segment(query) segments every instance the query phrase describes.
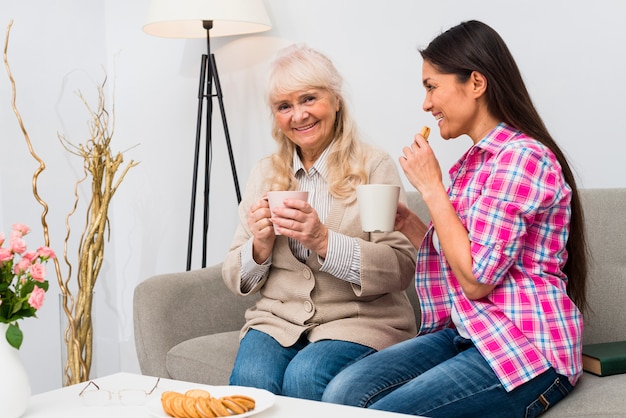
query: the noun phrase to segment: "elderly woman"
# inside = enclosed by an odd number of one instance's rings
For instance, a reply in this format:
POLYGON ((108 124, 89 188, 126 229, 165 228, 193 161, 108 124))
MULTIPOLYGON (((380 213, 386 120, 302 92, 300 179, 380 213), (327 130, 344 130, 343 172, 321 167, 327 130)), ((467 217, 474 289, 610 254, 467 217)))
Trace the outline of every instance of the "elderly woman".
MULTIPOLYGON (((247 311, 239 348, 230 383, 266 389, 276 394, 319 400, 328 382, 346 366, 378 350, 414 336, 417 329, 412 308, 404 291, 412 282, 415 264, 415 248, 401 232, 367 233, 362 231, 355 191, 357 185, 367 183, 387 183, 402 186, 398 170, 389 154, 360 141, 354 121, 350 117, 342 91, 342 78, 328 58, 316 50, 299 44, 280 51, 271 68, 268 99, 273 117, 273 136, 279 145, 276 153, 261 160, 253 170, 239 209, 241 221, 223 266, 223 278, 230 290, 239 295, 261 294, 258 302, 247 311), (284 206, 271 215, 265 193, 273 190, 300 190, 309 192, 309 202, 287 199, 284 206)), ((406 201, 403 190, 400 199, 406 201)))

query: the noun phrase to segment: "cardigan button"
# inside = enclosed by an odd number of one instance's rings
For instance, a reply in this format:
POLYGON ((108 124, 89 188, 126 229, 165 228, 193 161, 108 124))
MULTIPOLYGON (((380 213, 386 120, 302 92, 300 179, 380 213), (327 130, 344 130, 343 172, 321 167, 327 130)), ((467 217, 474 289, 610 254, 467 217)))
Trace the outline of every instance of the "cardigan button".
POLYGON ((304 278, 308 280, 311 279, 312 275, 311 271, 309 269, 305 269, 304 268, 303 273, 304 278))
POLYGON ((313 306, 312 302, 307 300, 307 301, 304 302, 304 307, 305 311, 309 313, 312 312, 313 308, 313 306))

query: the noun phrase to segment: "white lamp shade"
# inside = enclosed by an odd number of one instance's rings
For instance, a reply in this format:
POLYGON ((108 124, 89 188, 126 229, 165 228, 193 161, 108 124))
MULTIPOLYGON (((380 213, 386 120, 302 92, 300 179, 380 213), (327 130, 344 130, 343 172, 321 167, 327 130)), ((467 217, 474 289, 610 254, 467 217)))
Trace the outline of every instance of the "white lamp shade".
POLYGON ((265 31, 271 29, 271 22, 264 6, 262 0, 151 0, 147 19, 142 31, 151 35, 169 38, 206 38, 207 32, 203 25, 203 21, 213 21, 213 26, 210 32, 211 37, 247 34, 265 31))

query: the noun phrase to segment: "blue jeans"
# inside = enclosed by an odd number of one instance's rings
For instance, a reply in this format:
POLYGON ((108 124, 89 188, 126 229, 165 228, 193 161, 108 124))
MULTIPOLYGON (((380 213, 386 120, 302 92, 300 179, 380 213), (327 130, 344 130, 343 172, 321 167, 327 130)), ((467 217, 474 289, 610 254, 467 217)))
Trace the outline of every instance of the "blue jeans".
POLYGON ((314 400, 320 400, 327 384, 336 374, 349 365, 375 352, 377 350, 355 343, 337 340, 324 340, 312 343, 303 336, 292 347, 283 347, 272 337, 261 331, 250 329, 241 341, 229 383, 232 385, 247 386, 265 389, 275 394, 314 400))
POLYGON ((490 367, 469 339, 461 338, 455 330, 447 329, 438 332, 417 337, 384 349, 346 368, 329 383, 322 397, 324 401, 408 414, 435 417, 535 417, 565 397, 573 388, 567 378, 558 374, 552 368, 510 392, 506 391, 490 367))

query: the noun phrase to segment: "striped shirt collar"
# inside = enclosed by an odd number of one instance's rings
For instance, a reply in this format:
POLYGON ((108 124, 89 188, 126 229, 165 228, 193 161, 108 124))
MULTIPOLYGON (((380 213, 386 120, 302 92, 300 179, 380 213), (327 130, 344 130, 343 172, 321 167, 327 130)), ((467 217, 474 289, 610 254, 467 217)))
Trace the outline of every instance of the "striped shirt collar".
POLYGON ((317 172, 322 178, 326 179, 328 175, 328 168, 327 166, 328 156, 330 152, 330 146, 327 146, 311 168, 308 173, 307 172, 298 154, 297 149, 294 149, 293 158, 293 165, 294 175, 298 178, 300 169, 304 173, 309 175, 313 175, 317 172))

